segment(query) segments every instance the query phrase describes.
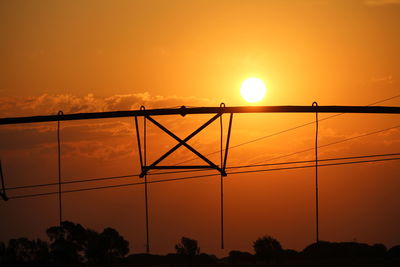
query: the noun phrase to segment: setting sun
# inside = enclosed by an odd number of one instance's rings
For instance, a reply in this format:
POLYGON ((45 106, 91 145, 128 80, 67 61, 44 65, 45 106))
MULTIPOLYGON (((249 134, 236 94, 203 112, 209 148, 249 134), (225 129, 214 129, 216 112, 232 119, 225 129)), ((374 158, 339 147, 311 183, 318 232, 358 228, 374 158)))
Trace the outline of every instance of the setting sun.
POLYGON ((249 78, 247 79, 242 83, 240 91, 242 96, 245 101, 252 103, 257 102, 263 99, 266 93, 266 87, 262 80, 258 78, 249 78))

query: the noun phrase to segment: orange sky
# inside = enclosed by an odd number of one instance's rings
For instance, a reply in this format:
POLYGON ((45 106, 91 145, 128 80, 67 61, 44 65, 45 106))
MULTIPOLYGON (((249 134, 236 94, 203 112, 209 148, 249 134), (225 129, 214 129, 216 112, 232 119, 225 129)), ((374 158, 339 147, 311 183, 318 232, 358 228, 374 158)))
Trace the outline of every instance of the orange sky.
MULTIPOLYGON (((246 77, 255 76, 263 79, 268 88, 267 96, 259 105, 310 105, 315 100, 321 105, 367 105, 399 94, 400 60, 400 1, 375 0, 233 1, 76 1, 41 1, 0 1, 0 117, 54 114, 60 109, 67 113, 135 109, 140 107, 215 106, 224 101, 229 106, 246 105, 239 93, 240 84, 246 77)), ((226 211, 226 251, 219 251, 219 177, 150 185, 151 246, 154 253, 172 252, 174 245, 183 235, 198 239, 203 251, 223 255, 233 249, 250 250, 252 240, 265 234, 274 235, 287 248, 301 249, 314 240, 314 212, 313 169, 228 176, 225 181, 226 211)), ((381 242, 389 246, 400 243, 398 206, 400 201, 398 194, 400 163, 392 162, 322 168, 320 172, 321 239, 335 241, 381 242)), ((138 173, 139 165, 132 119, 110 119, 106 120, 68 122, 62 123, 63 159, 63 178, 67 180, 138 173)), ((65 194, 65 218, 98 230, 106 226, 116 227, 130 241, 132 252, 144 252, 144 210, 142 186, 65 194)), ((0 152, 7 187, 57 181, 55 123, 1 127, 0 152)), ((2 218, 0 241, 21 236, 42 237, 47 226, 58 224, 56 196, 49 197, 13 200, 0 203, 2 218)), ((314 129, 312 125, 230 150, 229 166, 253 163, 313 147, 314 129)), ((235 116, 231 144, 235 145, 312 121, 315 114, 272 114, 244 115, 235 116)), ((320 145, 399 125, 398 115, 344 115, 320 123, 320 145)), ((400 132, 398 128, 392 130, 321 149, 319 157, 323 158, 400 152, 400 132)), ((206 120, 207 116, 159 118, 182 138, 206 120)), ((219 149, 219 125, 215 123, 206 131, 189 142, 205 154, 219 149)), ((149 131, 149 162, 176 143, 151 125, 149 131)), ((310 152, 277 160, 282 161, 311 159, 314 155, 310 152)), ((175 163, 192 156, 180 149, 169 161, 175 163)), ((119 181, 93 183, 87 186, 115 184, 141 180, 135 177, 119 181)), ((395 98, 379 105, 400 106, 400 98, 395 98)), ((218 154, 212 157, 218 163, 218 154)))

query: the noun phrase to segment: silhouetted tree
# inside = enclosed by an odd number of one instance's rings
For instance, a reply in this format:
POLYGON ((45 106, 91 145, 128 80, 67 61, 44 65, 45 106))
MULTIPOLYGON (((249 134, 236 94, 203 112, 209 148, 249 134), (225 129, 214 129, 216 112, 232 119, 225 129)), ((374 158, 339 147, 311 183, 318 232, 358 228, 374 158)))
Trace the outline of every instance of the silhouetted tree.
POLYGON ((182 237, 180 243, 175 245, 175 249, 177 253, 177 254, 189 256, 194 256, 199 254, 200 250, 199 246, 198 248, 198 243, 197 241, 186 237, 182 237))
POLYGON ((396 245, 389 249, 387 253, 389 257, 394 258, 400 258, 400 245, 396 245))
POLYGON ((6 258, 6 247, 5 243, 0 241, 0 264, 3 266, 5 262, 6 258))
POLYGON ((372 247, 373 252, 373 256, 380 257, 384 257, 386 254, 387 253, 387 249, 385 245, 381 244, 377 243, 379 244, 374 244, 372 247))
POLYGON ((114 262, 123 258, 129 251, 129 242, 124 239, 115 229, 111 228, 105 228, 99 236, 99 248, 100 256, 110 267, 114 262))
POLYGON ((86 240, 84 248, 84 252, 87 259, 88 263, 96 266, 103 265, 112 266, 112 264, 121 259, 129 252, 129 242, 124 239, 115 229, 110 228, 106 228, 101 234, 89 229, 86 230, 86 240))
POLYGON ((265 236, 260 238, 253 242, 253 248, 257 257, 265 259, 268 262, 272 260, 279 260, 281 256, 282 252, 282 248, 281 245, 278 240, 270 236, 265 236))
POLYGON ((80 224, 76 224, 68 221, 61 222, 61 226, 54 226, 47 229, 47 234, 50 240, 50 254, 51 258, 56 264, 69 266, 70 265, 75 265, 84 261, 83 252, 86 239, 86 231, 80 224))
POLYGON ((99 259, 100 251, 99 233, 93 230, 87 228, 86 232, 86 236, 85 249, 84 254, 90 266, 91 265, 97 265, 101 263, 101 260, 99 259))
POLYGON ((50 245, 52 259, 56 264, 73 265, 86 262, 89 265, 99 266, 104 265, 110 266, 115 262, 119 260, 129 252, 129 242, 124 239, 114 228, 105 228, 101 234, 91 229, 85 229, 82 225, 67 221, 65 221, 59 226, 50 227, 47 231, 47 234, 51 242, 50 245))
POLYGON ((8 243, 8 247, 3 249, 4 257, 1 261, 6 265, 13 266, 17 266, 31 264, 44 265, 48 258, 48 247, 46 242, 39 240, 30 240, 26 238, 19 238, 17 239, 10 239, 8 243))

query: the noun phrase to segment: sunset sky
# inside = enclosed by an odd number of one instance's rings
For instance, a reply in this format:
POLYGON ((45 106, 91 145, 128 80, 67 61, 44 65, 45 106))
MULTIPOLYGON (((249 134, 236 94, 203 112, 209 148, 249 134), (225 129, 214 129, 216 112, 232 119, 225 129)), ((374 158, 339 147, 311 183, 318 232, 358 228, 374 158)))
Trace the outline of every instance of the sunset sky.
MULTIPOLYGON (((59 110, 70 113, 138 109, 143 104, 147 109, 186 106, 219 106, 222 101, 228 106, 250 105, 240 96, 240 85, 247 77, 259 77, 267 87, 266 97, 255 105, 311 105, 314 100, 320 105, 371 105, 400 106, 400 0, 316 0, 180 1, 174 0, 122 1, 62 1, 44 0, 40 1, 0 0, 0 117, 10 117, 57 114, 59 110)), ((314 168, 230 175, 224 179, 226 250, 219 250, 219 176, 149 185, 151 253, 172 253, 175 244, 183 235, 198 240, 202 251, 224 256, 231 250, 251 251, 252 241, 265 234, 275 236, 285 248, 302 249, 315 240, 314 168)), ((400 161, 320 167, 320 239, 331 241, 353 241, 384 244, 389 247, 400 243, 400 176, 400 161)), ((61 122, 63 181, 134 174, 140 171, 133 118, 61 122)), ((314 114, 239 114, 234 116, 231 145, 245 144, 230 150, 228 166, 313 159, 313 151, 280 157, 311 148, 314 144, 315 126, 311 125, 269 137, 269 135, 316 120, 314 114)), ((64 219, 74 221, 99 231, 108 226, 116 228, 131 244, 131 253, 145 252, 145 222, 143 185, 125 187, 63 194, 64 219)), ((0 127, 0 157, 7 187, 57 182, 57 123, 37 123, 0 127)), ((322 148, 319 152, 320 159, 400 152, 400 115, 346 114, 320 122, 319 144, 323 145, 382 130, 391 129, 322 148)), ((45 238, 45 228, 58 224, 57 195, 0 201, 0 242, 14 237, 45 238)), ((156 118, 183 139, 212 115, 190 115, 156 118)), ((148 132, 148 163, 177 143, 149 123, 148 132)), ((219 120, 189 142, 205 154, 219 150, 219 120)), ((136 177, 63 186, 65 190, 138 182, 143 181, 136 177)), ((57 191, 57 186, 36 189, 8 190, 8 196, 57 191)), ((180 148, 165 163, 175 164, 193 157, 192 153, 180 148)), ((149 181, 195 175, 199 173, 185 173, 180 175, 149 176, 149 181)), ((219 153, 209 156, 219 165, 219 153)), ((225 135, 229 116, 224 115, 225 135)), ((323 119, 333 114, 319 114, 323 119)))

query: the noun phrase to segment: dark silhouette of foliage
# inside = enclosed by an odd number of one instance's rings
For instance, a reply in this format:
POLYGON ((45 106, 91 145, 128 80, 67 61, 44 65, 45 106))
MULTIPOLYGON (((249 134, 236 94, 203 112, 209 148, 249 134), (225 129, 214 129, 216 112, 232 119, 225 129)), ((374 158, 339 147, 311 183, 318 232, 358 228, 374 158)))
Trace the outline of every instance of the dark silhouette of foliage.
POLYGON ((217 262, 217 257, 214 255, 212 255, 204 253, 200 253, 200 254, 195 256, 195 263, 202 265, 207 264, 213 264, 217 262))
POLYGON ((175 249, 177 253, 177 254, 182 255, 191 256, 198 255, 200 251, 200 248, 198 247, 198 243, 197 241, 186 237, 182 237, 180 243, 175 245, 175 249))
POLYGON ((45 263, 48 259, 48 247, 47 243, 39 239, 35 240, 30 240, 26 238, 20 238, 16 239, 10 239, 8 243, 7 249, 3 243, 4 248, 1 248, 2 259, 0 262, 6 265, 13 266, 32 264, 40 265, 45 263))
POLYGON ((231 264, 245 264, 254 263, 255 258, 253 257, 255 256, 248 252, 236 251, 238 250, 232 250, 234 251, 230 251, 229 254, 228 259, 231 264))
POLYGON ((50 240, 50 253, 51 259, 54 263, 67 266, 71 265, 75 265, 80 263, 84 261, 83 254, 84 247, 86 236, 86 231, 80 224, 76 224, 68 221, 61 222, 61 226, 55 226, 48 228, 46 232, 50 240))
POLYGON ((289 249, 284 249, 282 252, 282 258, 286 260, 290 260, 297 259, 299 257, 299 253, 295 250, 289 249))
MULTIPOLYGON (((143 266, 144 265, 150 266, 155 265, 155 266, 160 265, 173 262, 169 259, 169 255, 165 256, 148 254, 146 253, 140 253, 138 254, 132 254, 126 257, 123 261, 125 265, 143 266)), ((176 254, 172 254, 175 255, 176 257, 176 254)))
POLYGON ((257 257, 261 258, 267 261, 276 260, 280 259, 282 252, 282 248, 280 242, 274 238, 270 236, 265 236, 260 238, 253 242, 253 248, 257 257))
POLYGON ((95 231, 90 229, 85 229, 82 225, 67 221, 66 221, 59 226, 50 227, 47 231, 50 241, 51 257, 53 261, 58 264, 73 265, 86 262, 90 265, 102 266, 103 265, 110 266, 121 259, 129 252, 129 242, 124 239, 114 228, 106 228, 100 234, 95 231))
POLYGON ((300 253, 294 250, 282 249, 279 241, 269 236, 262 237, 253 242, 254 254, 234 250, 230 252, 228 257, 219 260, 216 256, 203 253, 201 254, 197 241, 183 236, 179 243, 175 245, 176 254, 161 255, 139 254, 126 256, 129 251, 129 244, 114 228, 106 228, 100 233, 72 222, 65 221, 59 226, 50 227, 46 231, 50 241, 49 243, 39 240, 31 240, 24 238, 10 239, 8 243, 0 242, 0 267, 27 266, 41 267, 52 266, 152 266, 213 266, 228 265, 251 266, 259 264, 261 260, 273 266, 279 265, 286 266, 389 266, 400 266, 400 245, 395 246, 388 250, 383 244, 377 244, 371 245, 353 242, 332 242, 320 241, 318 244, 314 243, 308 246, 300 253))
POLYGON ((140 253, 141 254, 133 254, 128 256, 122 261, 121 261, 124 265, 129 266, 163 266, 167 265, 172 266, 189 266, 193 264, 195 266, 212 266, 218 261, 216 256, 203 253, 191 257, 186 255, 174 254, 171 253, 164 256, 160 255, 156 255, 140 253))
POLYGON ((373 256, 378 257, 384 257, 386 255, 387 251, 387 249, 385 245, 381 244, 374 244, 372 247, 373 256))
POLYGON ((0 241, 0 265, 4 265, 5 264, 6 256, 6 247, 5 243, 0 241))
POLYGON ((400 245, 395 245, 397 246, 394 246, 387 251, 388 256, 392 258, 396 258, 400 259, 400 245))
POLYGON ((115 229, 111 228, 107 228, 100 234, 92 230, 87 229, 87 239, 84 250, 85 251, 85 255, 89 263, 90 262, 99 265, 105 265, 110 266, 114 263, 122 259, 129 251, 129 242, 124 239, 115 229))
POLYGON ((360 258, 383 257, 386 255, 386 247, 381 244, 376 244, 372 246, 363 243, 349 242, 334 242, 320 241, 318 244, 314 243, 310 245, 303 250, 304 255, 309 258, 323 258, 327 259, 332 258, 360 258))

